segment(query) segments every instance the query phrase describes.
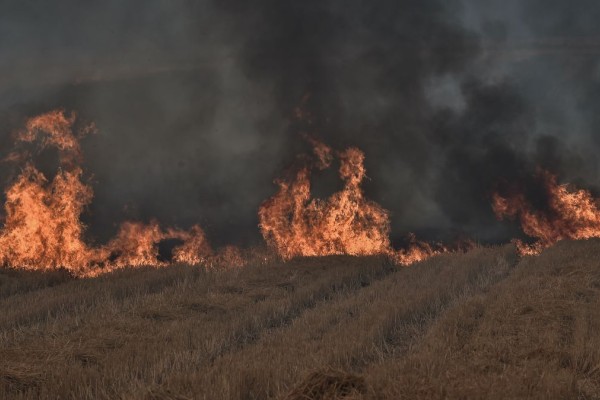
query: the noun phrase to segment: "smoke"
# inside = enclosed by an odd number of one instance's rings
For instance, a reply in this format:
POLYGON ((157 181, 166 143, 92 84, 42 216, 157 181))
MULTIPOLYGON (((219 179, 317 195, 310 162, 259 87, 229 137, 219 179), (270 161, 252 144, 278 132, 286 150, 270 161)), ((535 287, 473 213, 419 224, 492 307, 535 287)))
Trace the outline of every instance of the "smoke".
MULTIPOLYGON (((559 1, 472 1, 412 0, 282 1, 278 0, 128 1, 108 0, 91 5, 72 0, 57 2, 0 2, 0 149, 9 152, 9 135, 28 116, 58 107, 77 111, 83 119, 96 122, 99 133, 84 140, 85 166, 96 195, 85 217, 91 238, 101 242, 113 235, 120 220, 157 218, 161 223, 186 228, 198 222, 214 244, 259 242, 257 209, 276 189, 272 182, 298 153, 309 150, 300 134, 310 133, 339 150, 353 145, 365 151, 367 172, 366 195, 391 211, 393 240, 398 241, 410 230, 428 239, 447 239, 461 234, 485 241, 499 241, 514 236, 516 227, 496 221, 490 205, 490 193, 505 183, 517 181, 533 187, 535 169, 540 166, 587 187, 600 186, 597 169, 600 87, 598 64, 600 53, 599 5, 591 0, 572 5, 559 1), (310 118, 293 118, 298 107, 310 118)), ((337 189, 334 174, 317 177, 316 190, 324 195, 337 189)), ((5 183, 14 172, 3 166, 2 178, 5 183)))

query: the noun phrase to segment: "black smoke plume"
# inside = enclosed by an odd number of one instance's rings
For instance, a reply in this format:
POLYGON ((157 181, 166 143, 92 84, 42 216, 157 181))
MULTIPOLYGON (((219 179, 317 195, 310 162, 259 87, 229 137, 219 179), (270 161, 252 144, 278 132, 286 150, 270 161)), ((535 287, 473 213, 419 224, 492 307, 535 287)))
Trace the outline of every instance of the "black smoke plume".
MULTIPOLYGON (((147 220, 155 216, 163 224, 184 227, 200 222, 214 244, 260 242, 256 212, 260 203, 274 192, 273 181, 298 153, 310 151, 302 135, 311 134, 337 149, 356 145, 365 151, 368 176, 367 195, 391 211, 394 240, 400 241, 409 230, 426 239, 445 240, 461 234, 485 242, 503 241, 517 234, 516 226, 496 221, 490 206, 490 193, 520 181, 536 198, 535 168, 545 168, 565 179, 592 189, 598 186, 600 75, 600 3, 588 0, 574 4, 556 0, 492 0, 478 1, 406 0, 210 1, 108 0, 88 5, 76 0, 11 2, 0 0, 0 151, 10 152, 10 135, 28 116, 58 107, 79 112, 81 118, 96 122, 99 133, 84 140, 85 166, 95 190, 95 200, 85 216, 91 240, 105 241, 123 219, 147 220), (298 108, 310 118, 294 118, 298 108)), ((334 189, 333 176, 322 175, 315 181, 318 194, 334 189)), ((2 180, 8 183, 15 170, 3 165, 2 180)))

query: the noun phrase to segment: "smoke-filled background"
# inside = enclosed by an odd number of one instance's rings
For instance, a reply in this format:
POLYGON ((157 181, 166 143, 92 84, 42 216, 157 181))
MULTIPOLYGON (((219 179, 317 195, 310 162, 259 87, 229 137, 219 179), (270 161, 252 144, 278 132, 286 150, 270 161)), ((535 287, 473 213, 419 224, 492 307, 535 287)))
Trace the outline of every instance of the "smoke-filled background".
MULTIPOLYGON (((549 169, 563 179, 592 189, 597 186, 600 115, 600 3, 596 1, 519 0, 346 0, 292 1, 270 0, 134 1, 106 0, 101 2, 0 0, 0 152, 5 156, 11 149, 10 135, 29 116, 58 107, 76 111, 84 121, 95 121, 99 133, 84 139, 85 168, 96 195, 85 217, 91 238, 101 242, 114 233, 117 223, 128 218, 147 221, 154 216, 163 224, 185 228, 200 222, 214 244, 232 243, 245 245, 259 242, 257 209, 276 189, 272 182, 294 160, 295 154, 310 151, 301 134, 310 133, 337 149, 355 145, 365 152, 369 180, 365 185, 366 195, 391 211, 393 240, 400 241, 409 230, 424 239, 445 240, 461 234, 488 243, 515 237, 516 225, 496 220, 490 206, 490 194, 502 185, 517 181, 526 186, 538 167, 549 169), (308 118, 295 119, 298 106, 308 118)), ((326 195, 335 189, 335 171, 316 176, 316 193, 326 195)), ((1 165, 2 184, 10 182, 15 167, 1 165)))

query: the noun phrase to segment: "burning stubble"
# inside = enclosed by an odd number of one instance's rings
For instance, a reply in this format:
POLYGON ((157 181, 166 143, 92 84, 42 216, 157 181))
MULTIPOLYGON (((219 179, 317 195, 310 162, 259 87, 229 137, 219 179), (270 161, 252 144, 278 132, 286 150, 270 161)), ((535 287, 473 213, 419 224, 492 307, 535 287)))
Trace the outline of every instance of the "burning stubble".
MULTIPOLYGON (((237 247, 228 245, 216 253, 211 247, 205 233, 198 224, 187 230, 161 227, 157 219, 147 223, 136 221, 122 222, 115 236, 104 245, 94 247, 84 241, 85 224, 80 220, 93 198, 93 189, 83 181, 84 173, 81 164, 83 157, 79 140, 96 129, 93 124, 75 128, 77 117, 59 109, 28 119, 24 128, 15 134, 15 148, 4 161, 23 163, 20 173, 6 191, 5 220, 0 236, 0 258, 4 266, 39 270, 64 268, 78 276, 92 276, 126 267, 152 266, 161 267, 177 263, 193 265, 244 265, 247 261, 237 247), (50 181, 34 164, 35 156, 48 148, 56 148, 59 156, 59 169, 50 181), (166 242, 171 243, 168 255, 161 254, 160 245, 166 242)), ((386 255, 400 265, 408 265, 441 253, 474 247, 469 240, 453 246, 418 241, 411 233, 406 248, 394 249, 390 243, 390 213, 378 204, 366 198, 361 187, 366 174, 363 151, 353 147, 338 152, 308 134, 304 136, 313 148, 313 155, 300 158, 301 162, 283 178, 277 180, 278 191, 259 207, 260 230, 267 245, 284 260, 300 257, 339 255, 367 256, 372 255, 386 255), (311 192, 311 171, 331 168, 335 159, 339 161, 339 177, 343 184, 342 189, 325 199, 313 198, 311 192)), ((546 205, 544 209, 536 208, 523 192, 513 189, 503 194, 499 191, 492 195, 492 207, 498 219, 518 218, 526 235, 537 240, 531 244, 514 239, 522 256, 536 254, 560 240, 600 237, 600 214, 596 200, 585 190, 570 190, 567 185, 559 185, 555 176, 541 169, 533 179, 539 182, 546 205)))
MULTIPOLYGON (((93 199, 93 190, 83 181, 82 158, 79 139, 95 129, 92 124, 75 131, 76 115, 57 110, 28 119, 24 129, 16 134, 15 149, 5 161, 25 163, 19 175, 6 191, 7 198, 5 206, 6 220, 0 235, 1 259, 5 266, 28 269, 66 269, 76 276, 92 276, 126 267, 151 266, 159 267, 177 263, 193 265, 221 264, 242 265, 245 261, 236 247, 228 246, 218 253, 213 251, 202 228, 196 224, 188 230, 162 228, 155 219, 147 224, 135 221, 122 222, 117 233, 105 246, 90 246, 83 239, 86 227, 80 218, 93 199), (60 166, 55 176, 50 180, 34 166, 35 154, 49 147, 56 148, 59 154, 60 166), (170 256, 165 259, 159 253, 160 243, 175 240, 170 256)), ((306 159, 290 181, 283 179, 278 180, 279 191, 261 205, 259 212, 260 228, 266 242, 284 261, 296 257, 338 255, 387 255, 404 266, 448 250, 446 248, 412 240, 409 247, 397 251, 391 247, 389 213, 378 204, 365 198, 360 185, 365 177, 364 154, 357 148, 335 151, 315 139, 310 139, 314 152, 314 159, 306 159), (312 168, 325 169, 331 167, 334 156, 340 160, 339 176, 344 185, 342 190, 333 194, 327 199, 312 199, 310 189, 310 172, 312 168)))
POLYGON ((156 221, 149 224, 129 221, 122 223, 115 238, 104 246, 94 247, 87 245, 83 239, 85 227, 81 221, 81 215, 93 199, 92 188, 82 180, 83 171, 80 164, 82 157, 78 139, 93 129, 88 126, 79 132, 74 132, 75 114, 68 115, 63 111, 57 110, 33 118, 27 121, 25 129, 16 135, 16 144, 32 143, 37 145, 37 151, 54 146, 59 152, 60 168, 51 181, 34 166, 30 153, 24 150, 13 152, 8 160, 26 160, 22 171, 6 191, 5 222, 0 235, 0 243, 2 264, 16 268, 35 269, 51 269, 64 268, 78 276, 91 276, 127 266, 165 266, 168 262, 159 260, 158 243, 172 238, 182 243, 173 249, 171 262, 183 262, 194 265, 206 262, 214 255, 201 228, 196 225, 186 231, 172 228, 162 229, 156 221))
POLYGON ((259 210, 260 227, 264 238, 285 259, 302 256, 351 255, 358 256, 387 254, 401 264, 407 265, 447 250, 441 246, 437 248, 426 243, 413 240, 407 249, 396 251, 392 248, 390 240, 390 223, 389 212, 376 203, 365 198, 361 185, 366 175, 364 164, 364 154, 357 147, 335 152, 324 144, 312 139, 313 148, 315 159, 300 168, 290 180, 282 179, 276 181, 279 189, 275 195, 263 203, 259 210), (344 184, 343 189, 326 199, 311 198, 311 169, 323 169, 331 167, 334 153, 340 161, 339 175, 344 184))
POLYGON ((539 170, 536 176, 543 188, 545 205, 542 209, 534 207, 523 191, 511 191, 506 194, 494 193, 493 198, 493 209, 499 219, 509 218, 519 220, 524 233, 528 236, 535 239, 534 243, 528 244, 519 239, 515 240, 519 252, 524 255, 535 255, 561 240, 568 239, 576 240, 600 237, 600 210, 597 199, 593 197, 589 191, 581 189, 574 189, 566 184, 558 184, 556 176, 545 170, 539 170))

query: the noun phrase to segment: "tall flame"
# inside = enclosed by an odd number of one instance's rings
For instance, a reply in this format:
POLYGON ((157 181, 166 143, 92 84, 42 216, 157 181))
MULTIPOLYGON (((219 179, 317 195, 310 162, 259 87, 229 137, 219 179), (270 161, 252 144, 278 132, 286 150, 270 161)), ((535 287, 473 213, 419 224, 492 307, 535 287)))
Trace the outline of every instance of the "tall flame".
POLYGON ((63 266, 72 270, 79 271, 86 268, 90 262, 96 258, 97 252, 89 248, 82 240, 84 227, 78 220, 85 206, 91 201, 92 191, 90 187, 82 183, 80 179, 82 172, 79 168, 69 171, 60 170, 51 183, 31 164, 27 164, 16 182, 6 192, 7 199, 5 206, 6 215, 4 227, 0 233, 0 258, 3 264, 13 265, 31 269, 49 269, 63 266))
POLYGON ((522 193, 517 193, 505 196, 495 193, 492 199, 492 204, 495 214, 499 219, 508 218, 514 219, 518 218, 525 234, 538 240, 532 244, 526 244, 519 240, 515 241, 521 254, 537 254, 546 248, 563 239, 585 239, 595 237, 600 237, 600 209, 598 205, 598 200, 593 197, 589 191, 572 189, 567 184, 557 184, 557 177, 546 171, 539 171, 538 176, 542 183, 545 191, 547 202, 547 209, 543 211, 535 209, 522 193))
MULTIPOLYGON (((16 134, 16 149, 4 161, 25 163, 22 171, 6 191, 5 216, 4 225, 0 231, 0 263, 7 267, 33 269, 51 269, 64 268, 79 276, 93 276, 127 266, 164 266, 174 263, 241 266, 247 261, 237 247, 228 246, 216 252, 212 250, 202 229, 196 225, 188 230, 161 227, 157 221, 146 223, 127 221, 121 224, 115 237, 105 245, 95 246, 88 244, 84 239, 86 229, 80 217, 93 199, 93 189, 83 181, 82 156, 79 139, 94 130, 93 124, 75 130, 76 115, 56 110, 27 120, 23 130, 16 134), (31 148, 37 146, 37 152, 50 147, 58 150, 60 167, 54 177, 50 180, 34 166, 31 148), (159 244, 169 240, 176 244, 167 258, 160 254, 159 244)), ((307 136, 314 149, 314 159, 295 172, 293 179, 278 179, 279 191, 261 205, 259 212, 260 227, 265 240, 284 259, 300 256, 318 256, 339 254, 358 255, 386 254, 401 264, 410 264, 448 249, 420 242, 411 235, 409 247, 397 251, 392 248, 389 237, 390 231, 389 213, 378 204, 365 198, 361 185, 365 177, 364 154, 357 147, 335 152, 328 146, 307 136), (344 185, 343 189, 324 200, 311 198, 310 174, 314 168, 321 170, 331 167, 335 157, 340 161, 339 175, 344 185)))
POLYGON ((90 276, 128 266, 164 266, 170 262, 159 260, 159 243, 164 240, 173 239, 182 243, 173 249, 171 262, 180 262, 193 265, 205 263, 214 264, 218 257, 223 258, 223 253, 232 254, 232 250, 228 248, 215 256, 200 226, 194 226, 188 231, 171 228, 163 230, 156 221, 149 224, 134 222, 123 222, 117 234, 108 244, 98 247, 89 246, 83 239, 85 227, 79 218, 93 199, 93 189, 82 181, 83 171, 80 164, 82 158, 79 138, 94 130, 93 125, 85 127, 74 134, 75 114, 67 115, 60 109, 27 120, 24 131, 16 133, 17 144, 39 143, 39 150, 49 147, 55 147, 59 153, 60 169, 50 182, 32 163, 29 152, 22 149, 8 155, 7 161, 27 161, 20 174, 6 191, 5 222, 0 232, 0 262, 6 266, 29 269, 49 269, 64 268, 79 276, 90 276))
POLYGON ((281 257, 285 259, 301 256, 318 256, 344 254, 351 255, 365 255, 386 254, 391 256, 403 265, 423 259, 444 250, 413 240, 408 249, 397 251, 392 249, 389 238, 390 230, 389 212, 376 203, 365 199, 361 186, 366 175, 364 165, 364 153, 356 148, 351 148, 335 153, 340 163, 339 175, 344 183, 343 189, 326 199, 315 199, 311 197, 311 172, 313 168, 322 169, 330 167, 335 154, 328 146, 312 138, 307 138, 312 145, 315 158, 312 163, 308 163, 296 172, 293 179, 280 179, 276 181, 279 191, 261 205, 259 211, 260 228, 266 242, 278 251, 281 257))

